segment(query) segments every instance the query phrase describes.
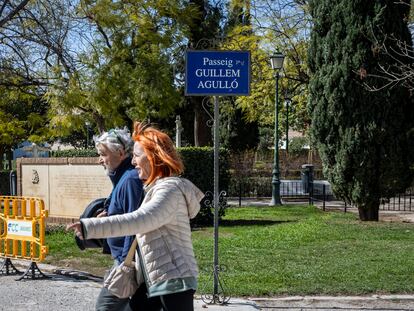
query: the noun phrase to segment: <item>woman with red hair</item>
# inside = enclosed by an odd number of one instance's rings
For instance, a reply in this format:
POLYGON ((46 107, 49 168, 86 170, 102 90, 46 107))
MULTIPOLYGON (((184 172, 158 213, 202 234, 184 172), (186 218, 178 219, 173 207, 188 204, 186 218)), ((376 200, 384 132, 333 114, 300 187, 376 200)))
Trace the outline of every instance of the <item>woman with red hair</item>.
POLYGON ((76 235, 83 239, 102 238, 121 236, 136 235, 138 244, 136 258, 137 279, 141 285, 130 301, 131 310, 160 311, 194 311, 193 298, 197 285, 198 269, 193 250, 191 239, 190 219, 196 216, 200 208, 200 202, 204 195, 196 186, 186 179, 179 177, 184 168, 181 160, 170 137, 157 129, 135 121, 133 137, 135 142, 134 146, 132 163, 138 171, 140 179, 144 182, 146 195, 139 209, 132 213, 101 218, 88 218, 67 227, 75 231, 76 235))

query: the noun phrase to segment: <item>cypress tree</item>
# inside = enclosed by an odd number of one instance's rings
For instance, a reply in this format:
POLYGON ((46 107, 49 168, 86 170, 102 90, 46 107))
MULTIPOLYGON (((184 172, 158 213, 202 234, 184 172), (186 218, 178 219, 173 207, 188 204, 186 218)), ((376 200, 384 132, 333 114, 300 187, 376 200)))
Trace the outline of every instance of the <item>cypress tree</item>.
POLYGON ((414 107, 410 90, 400 85, 380 89, 384 84, 379 67, 388 68, 395 65, 394 57, 406 63, 410 62, 409 58, 402 55, 397 51, 392 55, 385 53, 380 43, 384 43, 388 50, 398 49, 393 37, 412 46, 411 37, 406 23, 410 9, 410 1, 404 0, 400 2, 381 0, 311 0, 309 4, 314 24, 309 51, 309 66, 312 76, 310 82, 309 111, 312 119, 311 134, 323 161, 325 175, 331 183, 336 196, 358 207, 360 220, 378 220, 380 198, 391 197, 407 188, 412 180, 413 174, 412 167, 414 155, 413 150, 414 107), (374 92, 368 90, 367 85, 382 90, 374 92))

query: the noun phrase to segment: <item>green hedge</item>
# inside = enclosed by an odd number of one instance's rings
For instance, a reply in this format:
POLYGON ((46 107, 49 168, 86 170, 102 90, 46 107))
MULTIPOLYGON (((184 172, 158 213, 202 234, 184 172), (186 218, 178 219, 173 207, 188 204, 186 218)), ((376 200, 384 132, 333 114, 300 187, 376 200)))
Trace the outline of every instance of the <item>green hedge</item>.
MULTIPOLYGON (((181 148, 177 148, 184 163, 185 168, 184 177, 188 178, 204 192, 209 191, 213 191, 214 159, 214 150, 210 147, 185 147, 181 148)), ((229 169, 229 151, 221 148, 219 161, 220 189, 223 190, 227 190, 230 178, 229 169)))
MULTIPOLYGON (((184 147, 178 149, 184 163, 185 169, 183 176, 191 181, 204 192, 209 192, 212 194, 214 190, 214 150, 210 147, 184 147)), ((214 208, 208 203, 213 202, 212 195, 208 195, 202 200, 200 213, 192 222, 192 226, 212 225, 214 217, 214 208)), ((219 183, 220 191, 228 191, 230 178, 229 169, 229 152, 225 149, 220 149, 219 178, 219 183)), ((91 157, 98 156, 95 149, 73 149, 71 150, 62 150, 53 152, 51 157, 91 157)), ((219 215, 224 216, 226 205, 226 198, 220 199, 220 208, 219 215)))
POLYGON ((67 157, 69 158, 74 157, 95 157, 99 156, 95 148, 90 148, 92 149, 78 149, 60 150, 54 151, 51 153, 51 157, 58 157, 56 158, 67 157))
MULTIPOLYGON (((214 209, 212 205, 213 200, 214 182, 214 150, 210 147, 184 147, 178 149, 184 163, 185 169, 183 176, 191 181, 204 192, 209 192, 201 203, 201 208, 200 212, 192 222, 192 226, 199 226, 212 225, 214 218, 214 209)), ((219 166, 219 187, 220 191, 228 191, 230 178, 229 169, 229 152, 225 149, 220 149, 219 166)), ((227 205, 225 197, 220 197, 220 204, 219 217, 224 216, 227 205)))

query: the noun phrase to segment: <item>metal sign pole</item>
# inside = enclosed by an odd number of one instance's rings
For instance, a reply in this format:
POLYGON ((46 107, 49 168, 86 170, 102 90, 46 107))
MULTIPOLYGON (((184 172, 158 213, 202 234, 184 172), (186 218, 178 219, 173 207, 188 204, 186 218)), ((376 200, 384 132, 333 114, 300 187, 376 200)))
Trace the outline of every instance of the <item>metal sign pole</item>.
MULTIPOLYGON (((223 51, 207 50, 199 50, 196 45, 194 50, 186 50, 185 73, 185 96, 214 96, 214 122, 213 126, 214 148, 214 185, 213 193, 207 190, 206 195, 213 199, 206 200, 206 205, 210 208, 214 205, 214 252, 213 275, 214 279, 213 290, 213 295, 202 295, 203 301, 207 303, 220 303, 224 304, 229 301, 229 297, 226 297, 223 289, 224 282, 220 281, 219 276, 219 272, 223 271, 219 265, 218 241, 219 237, 218 231, 219 221, 220 199, 221 195, 225 196, 226 192, 219 193, 219 100, 218 96, 246 96, 250 95, 250 80, 251 62, 250 51, 234 50, 223 51)), ((222 42, 222 40, 213 40, 209 47, 217 47, 217 42, 222 42)), ((210 109, 205 110, 211 118, 210 109)))
POLYGON ((213 295, 214 303, 219 302, 219 295, 218 291, 219 285, 219 268, 218 241, 219 235, 218 236, 219 205, 219 107, 219 103, 218 96, 214 96, 214 134, 213 132, 214 140, 214 290, 213 295))

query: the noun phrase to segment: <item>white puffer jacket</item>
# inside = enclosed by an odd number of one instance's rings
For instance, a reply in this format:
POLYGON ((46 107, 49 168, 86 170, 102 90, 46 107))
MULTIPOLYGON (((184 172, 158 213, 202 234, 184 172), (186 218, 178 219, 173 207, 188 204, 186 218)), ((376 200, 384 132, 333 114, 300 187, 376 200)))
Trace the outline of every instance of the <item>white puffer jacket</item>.
MULTIPOLYGON (((139 209, 131 213, 107 217, 82 219, 83 231, 85 239, 136 235, 142 255, 142 259, 144 267, 145 280, 149 289, 154 285, 160 282, 173 279, 198 276, 198 269, 193 250, 189 219, 194 218, 200 210, 200 202, 204 195, 196 186, 187 179, 176 177, 167 177, 159 179, 145 189, 146 195, 139 209)), ((139 281, 144 280, 137 257, 136 261, 139 281)))

